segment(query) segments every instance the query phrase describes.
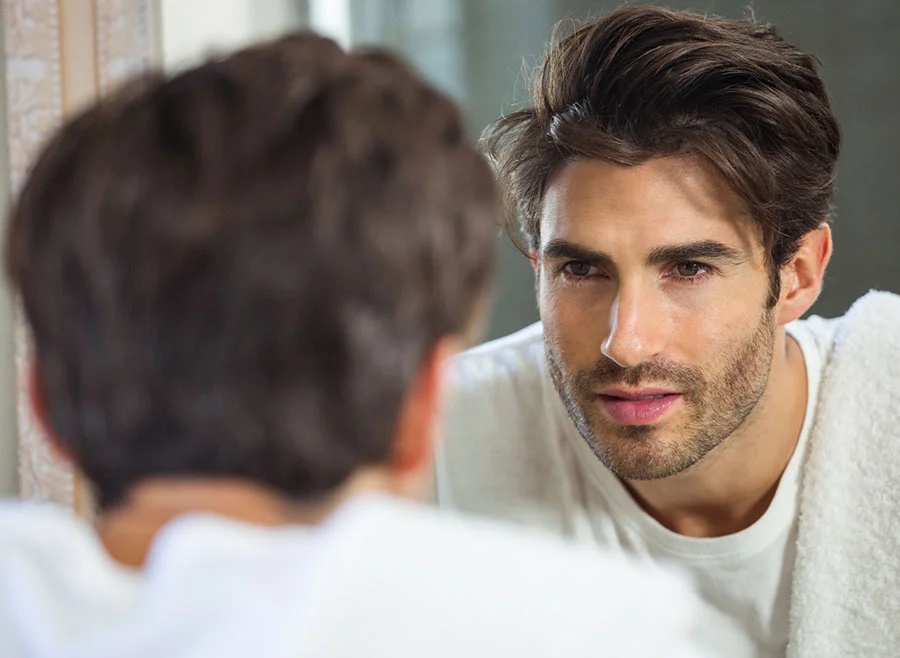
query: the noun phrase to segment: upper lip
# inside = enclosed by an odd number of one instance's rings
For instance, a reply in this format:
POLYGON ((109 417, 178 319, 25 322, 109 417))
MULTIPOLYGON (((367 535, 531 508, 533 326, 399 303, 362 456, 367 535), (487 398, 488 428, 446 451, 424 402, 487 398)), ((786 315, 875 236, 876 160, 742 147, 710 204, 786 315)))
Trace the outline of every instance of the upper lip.
POLYGON ((653 396, 678 394, 678 392, 666 389, 658 388, 643 388, 634 390, 616 389, 606 389, 599 392, 599 395, 627 399, 638 399, 653 396))

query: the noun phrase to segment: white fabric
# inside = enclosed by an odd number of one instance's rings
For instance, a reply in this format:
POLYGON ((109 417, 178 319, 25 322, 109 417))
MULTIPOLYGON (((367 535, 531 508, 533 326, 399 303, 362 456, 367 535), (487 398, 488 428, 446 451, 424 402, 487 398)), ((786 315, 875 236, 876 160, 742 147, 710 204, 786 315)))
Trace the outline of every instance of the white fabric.
POLYGON ((17 503, 0 505, 0 654, 3 658, 298 657, 437 658, 484 657, 710 656, 699 648, 699 622, 708 619, 706 609, 682 580, 659 569, 569 546, 557 540, 469 520, 383 497, 370 497, 347 504, 320 526, 265 529, 210 515, 184 516, 166 526, 156 540, 143 573, 116 566, 105 553, 90 529, 62 510, 17 503))
POLYGON ((793 656, 831 658, 851 656, 900 656, 900 297, 886 293, 870 293, 855 303, 837 330, 829 364, 823 376, 820 406, 810 439, 809 453, 801 497, 801 513, 791 612, 791 652, 793 656))
MULTIPOLYGON (((842 560, 855 550, 864 550, 894 575, 900 567, 900 506, 893 491, 900 479, 891 477, 900 462, 900 417, 898 364, 883 365, 883 355, 871 345, 886 343, 900 357, 899 338, 884 336, 859 349, 869 355, 867 369, 878 371, 879 394, 867 408, 863 369, 856 370, 850 362, 862 363, 861 357, 853 355, 839 378, 825 374, 842 362, 840 347, 833 349, 835 335, 855 335, 854 324, 873 325, 868 319, 855 320, 866 307, 875 315, 900 304, 896 297, 875 293, 861 300, 845 319, 830 321, 814 318, 792 324, 788 329, 801 346, 807 368, 810 395, 802 435, 769 509, 755 525, 732 536, 710 539, 687 538, 670 532, 646 514, 593 455, 568 418, 546 370, 540 324, 461 355, 457 361, 438 469, 437 492, 441 505, 538 527, 598 544, 604 548, 682 565, 708 600, 737 623, 734 632, 717 651, 726 656, 832 656, 878 655, 881 640, 861 639, 863 627, 854 621, 864 609, 881 636, 894 637, 900 627, 900 610, 892 621, 860 593, 854 601, 845 598, 849 578, 857 578, 857 589, 868 579, 851 570, 838 580, 820 575, 843 568, 842 560), (847 462, 858 462, 859 413, 867 409, 878 422, 882 461, 844 472, 847 462), (853 477, 865 479, 872 496, 881 503, 871 518, 873 525, 864 533, 852 505, 866 504, 854 497, 853 477), (817 518, 815 541, 797 527, 801 498, 804 518, 799 527, 808 529, 817 518), (835 646, 828 620, 844 622, 834 627, 848 639, 835 646), (814 456, 829 451, 839 452, 843 461, 814 456), (832 516, 839 511, 848 521, 849 533, 832 516), (815 469, 817 485, 800 485, 815 469), (873 546, 857 544, 858 536, 871 536, 873 546), (821 377, 834 382, 818 391, 821 377), (809 622, 811 609, 821 622, 809 622), (846 485, 836 490, 829 485, 841 481, 846 485), (844 591, 828 585, 843 582, 844 591), (839 420, 842 432, 832 432, 839 420), (833 419, 823 428, 822 418, 833 419), (802 556, 794 573, 797 553, 802 556), (824 588, 832 595, 819 597, 824 588)), ((890 311, 882 326, 900 328, 900 311, 890 311)), ((890 596, 890 583, 900 587, 900 577, 884 581, 884 597, 890 596)))

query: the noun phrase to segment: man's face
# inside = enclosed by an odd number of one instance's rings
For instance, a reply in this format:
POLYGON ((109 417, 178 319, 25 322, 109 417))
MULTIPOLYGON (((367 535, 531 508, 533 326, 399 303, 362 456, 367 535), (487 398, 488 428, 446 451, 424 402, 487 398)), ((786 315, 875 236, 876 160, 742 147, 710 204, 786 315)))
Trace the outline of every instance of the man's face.
POLYGON ((729 437, 751 414, 765 391, 772 360, 776 326, 773 310, 767 307, 769 276, 758 228, 745 214, 744 204, 709 163, 696 157, 654 159, 635 167, 624 167, 594 160, 581 160, 564 166, 551 180, 545 196, 538 253, 539 303, 545 331, 548 368, 557 389, 578 430, 604 464, 620 477, 634 480, 664 478, 686 470, 729 437))

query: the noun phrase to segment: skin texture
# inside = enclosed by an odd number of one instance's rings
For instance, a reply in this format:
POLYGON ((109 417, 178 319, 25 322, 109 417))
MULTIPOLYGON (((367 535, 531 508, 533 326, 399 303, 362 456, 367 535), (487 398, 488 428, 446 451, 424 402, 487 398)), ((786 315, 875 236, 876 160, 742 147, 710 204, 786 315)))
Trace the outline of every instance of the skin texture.
POLYGON ((817 298, 831 250, 831 234, 826 224, 807 235, 796 257, 781 270, 782 290, 775 307, 768 306, 769 271, 760 233, 741 200, 706 160, 691 156, 658 158, 630 168, 594 160, 579 160, 563 166, 549 182, 544 200, 539 248, 533 253, 549 371, 575 425, 603 464, 621 478, 640 504, 671 530, 694 536, 728 535, 750 525, 764 512, 798 440, 806 409, 806 371, 798 345, 785 335, 784 324, 800 317, 817 298), (640 406, 621 402, 624 398, 653 396, 666 402, 647 419, 613 409, 640 406))

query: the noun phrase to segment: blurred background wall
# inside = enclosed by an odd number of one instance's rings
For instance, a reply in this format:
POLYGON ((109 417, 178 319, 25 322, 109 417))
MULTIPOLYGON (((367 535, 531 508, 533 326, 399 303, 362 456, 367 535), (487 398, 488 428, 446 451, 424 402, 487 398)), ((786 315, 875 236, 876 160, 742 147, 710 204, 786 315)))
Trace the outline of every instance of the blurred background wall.
MULTIPOLYGON (((97 98, 156 61, 159 7, 156 0, 0 0, 0 24, 2 36, 3 83, 0 104, 0 200, 6 208, 21 184, 37 152, 60 123, 97 98)), ((27 330, 4 285, 0 294, 0 496, 18 494, 29 499, 53 501, 74 507, 76 511, 89 517, 92 505, 88 483, 50 449, 22 394, 29 338, 27 330)))

